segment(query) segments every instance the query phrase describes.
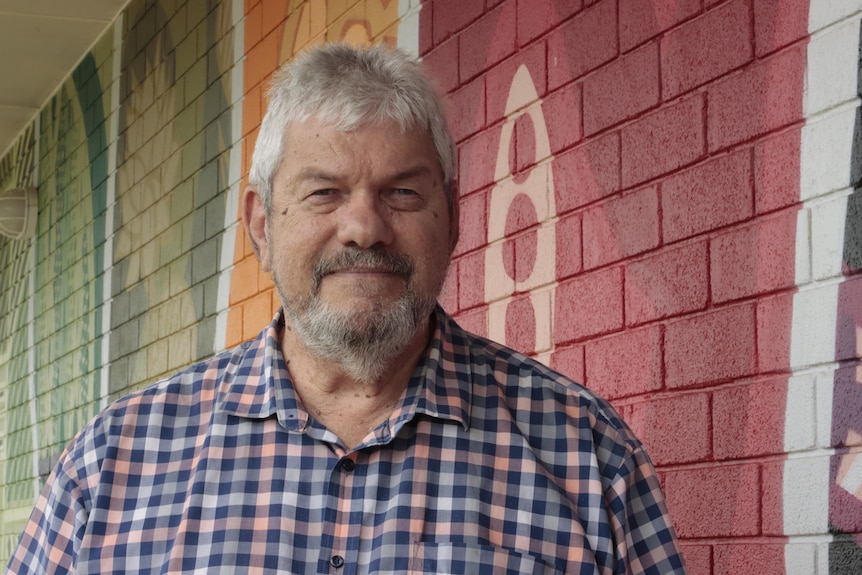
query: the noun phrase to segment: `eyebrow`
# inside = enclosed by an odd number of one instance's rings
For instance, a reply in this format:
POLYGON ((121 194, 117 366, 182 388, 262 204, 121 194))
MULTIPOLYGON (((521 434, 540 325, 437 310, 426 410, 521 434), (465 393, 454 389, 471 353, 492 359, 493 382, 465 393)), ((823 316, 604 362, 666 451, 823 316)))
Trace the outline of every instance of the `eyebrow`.
MULTIPOLYGON (((345 178, 342 175, 325 171, 315 167, 307 167, 300 170, 294 177, 290 179, 289 184, 294 185, 301 182, 313 181, 337 182, 345 178)), ((401 181, 419 177, 428 176, 434 177, 432 169, 422 163, 416 166, 394 174, 387 179, 390 181, 401 181)))

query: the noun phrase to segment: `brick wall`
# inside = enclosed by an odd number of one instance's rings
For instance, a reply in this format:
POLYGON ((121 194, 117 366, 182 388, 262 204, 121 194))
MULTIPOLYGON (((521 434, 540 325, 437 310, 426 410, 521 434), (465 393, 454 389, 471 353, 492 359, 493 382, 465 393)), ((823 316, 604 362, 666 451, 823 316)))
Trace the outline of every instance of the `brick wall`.
POLYGON ((420 55, 445 95, 457 141, 462 234, 440 302, 465 326, 536 356, 609 398, 646 444, 658 468, 692 574, 857 573, 862 567, 862 394, 858 367, 862 254, 857 76, 862 6, 854 0, 355 0, 225 0, 209 2, 133 1, 41 111, 19 143, 0 161, 0 184, 8 187, 12 173, 40 187, 38 236, 31 242, 0 241, 0 561, 8 556, 41 481, 64 444, 105 401, 257 334, 279 305, 268 277, 261 272, 237 219, 237 207, 265 102, 268 79, 277 66, 310 43, 343 39, 390 42, 420 55))

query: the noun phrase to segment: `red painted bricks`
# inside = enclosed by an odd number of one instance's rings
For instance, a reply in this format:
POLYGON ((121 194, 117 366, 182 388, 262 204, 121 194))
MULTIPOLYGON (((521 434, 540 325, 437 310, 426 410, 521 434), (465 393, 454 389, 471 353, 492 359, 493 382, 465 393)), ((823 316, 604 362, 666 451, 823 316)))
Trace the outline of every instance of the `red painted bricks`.
POLYGON ((548 51, 549 57, 548 68, 549 88, 554 89, 575 79, 611 60, 617 55, 618 49, 615 1, 605 0, 578 14, 548 35, 548 51))
POLYGON ((436 88, 443 94, 456 90, 460 84, 458 57, 459 53, 459 37, 454 37, 436 46, 423 56, 423 68, 428 71, 429 75, 435 83, 436 88))
POLYGON ((649 328, 625 332, 589 342, 585 346, 586 384, 608 399, 615 399, 659 390, 662 386, 662 333, 658 326, 649 328))
POLYGON ((755 31, 755 50, 758 57, 762 56, 794 42, 807 38, 808 32, 808 17, 810 0, 784 0, 778 3, 773 0, 753 0, 753 8, 755 31))
POLYGON ((736 537, 757 535, 760 530, 760 472, 758 464, 742 464, 703 468, 671 470, 664 473, 664 481, 667 503, 678 534, 681 538, 736 537))
POLYGON ((584 111, 584 130, 586 135, 590 135, 637 115, 659 104, 659 87, 658 44, 651 43, 621 57, 596 71, 585 79, 583 99, 584 111))
POLYGON ((615 197, 586 211, 583 217, 583 255, 585 268, 590 269, 639 254, 659 246, 659 205, 656 187, 649 187, 619 197, 615 197))
POLYGON ((572 214, 561 218, 556 225, 556 279, 564 279, 582 271, 581 226, 580 214, 572 214))
POLYGON ((799 179, 801 159, 801 128, 792 128, 760 142, 755 146, 754 167, 755 195, 755 207, 758 214, 768 212, 791 205, 799 201, 800 195, 800 183, 799 179))
POLYGON ((653 0, 626 0, 619 5, 620 38, 621 50, 625 52, 651 38, 674 27, 678 23, 696 14, 701 9, 700 0, 677 0, 673 2, 668 2, 653 0))
POLYGON ((458 259, 458 293, 459 311, 475 307, 484 303, 485 256, 484 252, 475 252, 458 259))
POLYGON ((708 89, 709 107, 707 122, 708 143, 711 151, 720 150, 749 139, 756 137, 799 121, 802 115, 802 100, 806 51, 802 46, 787 49, 765 59, 756 61, 739 72, 730 75, 710 85, 708 89))
POLYGON ((687 317, 668 324, 665 333, 665 349, 666 385, 670 388, 690 387, 723 381, 750 375, 756 372, 755 318, 754 305, 742 305, 714 310, 700 315, 687 317))
POLYGON ((528 2, 517 2, 517 38, 519 46, 524 46, 545 33, 581 9, 581 0, 569 0, 565 2, 560 2, 556 0, 532 0, 528 2))
MULTIPOLYGON (((659 466, 706 461, 711 457, 711 443, 710 406, 709 395, 705 393, 690 393, 657 397, 631 405, 628 421, 637 435, 644 443, 654 463, 659 466)), ((630 363, 628 372, 632 372, 630 363)))
MULTIPOLYGON (((538 98, 546 93, 547 77, 547 71, 544 41, 521 50, 514 56, 505 60, 487 71, 486 76, 486 104, 488 124, 494 124, 504 119, 506 114, 506 106, 512 87, 513 80, 518 69, 522 66, 527 68, 538 98)), ((546 114, 546 120, 554 117, 546 114)), ((569 115, 571 111, 567 109, 565 115, 569 115)))
POLYGON ((581 108, 581 91, 579 86, 570 84, 548 95, 543 102, 543 114, 546 119, 551 152, 556 154, 580 141, 583 136, 581 108))
POLYGON ((490 68, 515 52, 516 48, 516 5, 511 2, 507 2, 492 10, 482 14, 481 18, 471 24, 460 34, 461 50, 460 57, 458 61, 460 77, 466 80, 470 79, 490 68))
POLYGON ((471 22, 479 18, 484 11, 484 2, 466 2, 462 0, 433 0, 432 21, 432 38, 435 45, 466 27, 471 22))
POLYGON ((713 575, 783 575, 787 572, 785 564, 785 545, 783 541, 779 540, 772 543, 767 543, 760 541, 748 543, 717 544, 714 548, 714 562, 713 575))
POLYGON ((786 370, 790 363, 791 330, 793 310, 793 296, 792 292, 769 298, 762 298, 757 301, 757 345, 758 373, 766 373, 786 370))
POLYGON ((619 330, 623 325, 622 273, 620 268, 611 268, 604 270, 579 276, 560 283, 556 291, 554 317, 559 319, 554 322, 554 343, 557 345, 619 330))
POLYGON ((456 142, 460 142, 467 137, 476 133, 485 126, 485 86, 484 77, 480 77, 475 80, 463 86, 459 89, 447 95, 445 101, 448 108, 449 117, 459 119, 450 123, 452 135, 456 142))
POLYGON ((636 120, 621 129, 622 185, 626 188, 670 172, 704 157, 706 147, 703 116, 706 102, 700 94, 674 103, 636 120))
POLYGON ((627 263, 625 274, 626 291, 625 296, 625 308, 626 324, 632 326, 659 319, 704 309, 708 302, 708 285, 707 246, 703 241, 670 249, 663 249, 645 258, 627 263))
POLYGON ((747 219, 753 215, 753 188, 751 174, 751 154, 747 150, 710 160, 665 180, 662 185, 662 222, 664 241, 672 242, 747 219))
POLYGON ((591 140, 556 157, 552 165, 557 207, 558 213, 564 213, 585 205, 619 191, 619 152, 620 148, 619 137, 615 132, 604 137, 591 140))
POLYGON ((468 195, 477 190, 487 187, 494 183, 495 169, 501 137, 501 126, 487 129, 464 141, 458 146, 458 187, 462 197, 468 195))
POLYGON ((576 346, 559 347, 554 351, 551 357, 551 367, 567 376, 575 381, 580 382, 584 382, 584 350, 582 346, 574 345, 576 346))
POLYGON ((460 236, 454 255, 459 255, 479 248, 487 244, 487 200, 488 194, 484 192, 478 192, 462 198, 460 202, 460 236))
POLYGON ((757 219, 755 223, 731 230, 712 239, 710 246, 711 289, 714 302, 719 303, 788 288, 795 285, 794 265, 788 265, 795 257, 796 228, 797 212, 791 208, 773 217, 757 219))
POLYGON ((783 452, 783 438, 773 431, 784 428, 785 407, 787 400, 787 379, 783 378, 763 382, 749 383, 714 391, 713 399, 714 456, 717 460, 749 458, 783 452))
POLYGON ((722 76, 726 73, 743 65, 753 57, 749 2, 745 0, 736 0, 720 5, 701 16, 676 28, 663 37, 661 44, 661 60, 663 97, 669 99, 722 76))

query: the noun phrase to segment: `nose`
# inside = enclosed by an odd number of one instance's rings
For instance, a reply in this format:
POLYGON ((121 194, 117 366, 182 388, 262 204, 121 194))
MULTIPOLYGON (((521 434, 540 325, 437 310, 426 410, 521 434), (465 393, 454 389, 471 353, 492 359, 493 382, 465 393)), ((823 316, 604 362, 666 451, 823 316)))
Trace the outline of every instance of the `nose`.
POLYGON ((338 238, 342 245, 367 249, 379 244, 386 246, 390 245, 394 238, 394 232, 392 226, 392 218, 390 210, 377 194, 353 192, 345 203, 339 207, 338 230, 338 238))

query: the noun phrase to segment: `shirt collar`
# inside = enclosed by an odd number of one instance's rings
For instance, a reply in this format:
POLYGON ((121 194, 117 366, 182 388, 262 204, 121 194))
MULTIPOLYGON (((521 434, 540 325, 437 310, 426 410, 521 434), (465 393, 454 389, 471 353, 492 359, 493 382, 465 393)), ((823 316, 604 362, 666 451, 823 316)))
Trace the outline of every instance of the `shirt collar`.
MULTIPOLYGON (((238 362, 227 367, 224 380, 219 393, 218 408, 228 414, 251 419, 263 419, 276 415, 281 424, 289 430, 302 431, 308 423, 309 415, 298 400, 279 344, 279 332, 283 322, 283 310, 279 310, 269 325, 260 332, 256 339, 237 348, 233 357, 239 355, 238 362)), ((466 334, 439 305, 432 314, 434 329, 426 351, 416 368, 400 405, 392 414, 393 433, 417 413, 458 422, 466 429, 469 425, 472 384, 472 359, 466 334)))

